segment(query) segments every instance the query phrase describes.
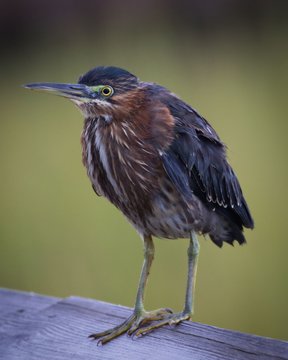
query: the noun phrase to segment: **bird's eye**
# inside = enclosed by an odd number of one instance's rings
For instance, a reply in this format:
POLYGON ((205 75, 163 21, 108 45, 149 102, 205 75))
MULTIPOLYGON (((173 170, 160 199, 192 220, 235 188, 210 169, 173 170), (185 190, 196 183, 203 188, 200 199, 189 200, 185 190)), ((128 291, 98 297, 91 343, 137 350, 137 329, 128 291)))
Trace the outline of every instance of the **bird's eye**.
POLYGON ((106 97, 108 97, 112 95, 114 91, 112 87, 110 86, 105 86, 101 88, 101 94, 106 97))

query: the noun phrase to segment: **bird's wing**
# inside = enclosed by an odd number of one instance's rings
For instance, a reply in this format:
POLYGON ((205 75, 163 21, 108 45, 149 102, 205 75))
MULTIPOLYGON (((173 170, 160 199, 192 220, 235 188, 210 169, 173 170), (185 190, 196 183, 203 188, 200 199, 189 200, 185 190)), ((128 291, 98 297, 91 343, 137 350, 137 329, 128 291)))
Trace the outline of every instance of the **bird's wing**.
POLYGON ((204 118, 200 116, 197 112, 177 98, 173 98, 173 101, 166 102, 175 120, 175 136, 174 140, 170 146, 162 155, 163 164, 168 175, 178 189, 188 201, 191 196, 191 191, 210 207, 215 208, 225 216, 233 217, 236 222, 241 226, 243 225, 248 228, 253 228, 253 221, 246 202, 243 196, 240 185, 236 176, 226 159, 225 145, 220 140, 217 134, 204 118))

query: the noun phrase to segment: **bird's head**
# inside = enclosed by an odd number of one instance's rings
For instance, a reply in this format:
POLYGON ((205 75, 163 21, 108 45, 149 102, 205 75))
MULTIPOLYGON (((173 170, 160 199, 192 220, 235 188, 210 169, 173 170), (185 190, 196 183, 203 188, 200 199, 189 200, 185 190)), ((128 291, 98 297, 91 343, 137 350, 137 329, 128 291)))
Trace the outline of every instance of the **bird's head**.
POLYGON ((34 83, 25 85, 26 88, 34 90, 47 92, 68 98, 76 104, 85 116, 106 116, 107 118, 116 112, 121 113, 131 110, 131 108, 139 106, 140 101, 139 97, 140 83, 137 77, 125 70, 115 67, 106 67, 100 66, 89 71, 80 78, 77 84, 53 83, 34 83))

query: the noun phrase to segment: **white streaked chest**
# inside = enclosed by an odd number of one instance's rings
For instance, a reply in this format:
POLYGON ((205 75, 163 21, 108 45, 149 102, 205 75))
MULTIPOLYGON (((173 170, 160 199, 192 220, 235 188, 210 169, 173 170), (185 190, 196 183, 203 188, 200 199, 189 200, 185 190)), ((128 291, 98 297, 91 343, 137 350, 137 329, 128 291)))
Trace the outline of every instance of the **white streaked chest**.
MULTIPOLYGON (((103 135, 99 129, 96 129, 95 136, 95 140, 93 145, 95 146, 95 151, 98 152, 99 160, 100 164, 105 172, 108 180, 112 186, 116 194, 120 195, 121 193, 120 189, 117 183, 117 181, 115 177, 115 169, 112 169, 111 153, 109 153, 109 151, 108 144, 104 142, 103 135)), ((92 180, 94 180, 95 182, 95 180, 92 176, 92 180)), ((95 174, 95 170, 94 168, 94 172, 95 174)), ((93 163, 92 166, 93 168, 93 163)))
POLYGON ((113 154, 111 151, 114 147, 112 146, 108 128, 103 127, 102 119, 90 119, 86 121, 82 134, 82 148, 83 162, 87 170, 87 173, 94 188, 98 194, 109 198, 108 194, 112 192, 119 197, 123 192, 117 179, 117 166, 121 165, 114 162, 113 159, 113 154))

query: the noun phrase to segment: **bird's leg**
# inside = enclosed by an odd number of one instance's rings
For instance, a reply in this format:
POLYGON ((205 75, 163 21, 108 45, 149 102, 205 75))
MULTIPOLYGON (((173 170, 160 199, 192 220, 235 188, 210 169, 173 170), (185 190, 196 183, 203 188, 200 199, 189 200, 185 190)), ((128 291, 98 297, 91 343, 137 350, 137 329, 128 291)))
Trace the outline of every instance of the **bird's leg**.
POLYGON ((150 237, 144 237, 144 260, 143 264, 140 278, 136 297, 134 312, 137 314, 141 314, 143 312, 144 308, 144 293, 148 277, 150 270, 154 257, 155 250, 152 238, 150 237))
POLYGON ((188 270, 187 283, 185 299, 185 304, 184 308, 183 313, 184 314, 190 315, 190 319, 193 314, 194 299, 195 289, 197 270, 198 259, 200 247, 199 242, 195 233, 196 232, 191 232, 190 239, 190 241, 187 253, 188 255, 188 270))
POLYGON ((90 335, 89 337, 95 339, 100 339, 98 343, 100 344, 104 344, 118 336, 126 332, 130 335, 138 329, 139 327, 148 322, 164 319, 168 315, 173 312, 169 309, 160 309, 149 312, 145 312, 143 303, 144 301, 144 293, 149 273, 154 256, 154 246, 152 238, 150 237, 144 237, 144 260, 141 273, 136 299, 134 310, 131 316, 119 325, 111 329, 101 332, 90 335))
POLYGON ((192 316, 193 312, 193 308, 195 288, 196 277, 198 257, 200 248, 198 240, 196 234, 193 232, 191 232, 189 245, 188 250, 188 271, 186 292, 184 308, 182 312, 173 314, 168 314, 161 320, 148 326, 139 329, 134 332, 134 335, 137 337, 148 333, 153 330, 168 324, 168 325, 172 325, 177 324, 184 320, 190 320, 192 316))

